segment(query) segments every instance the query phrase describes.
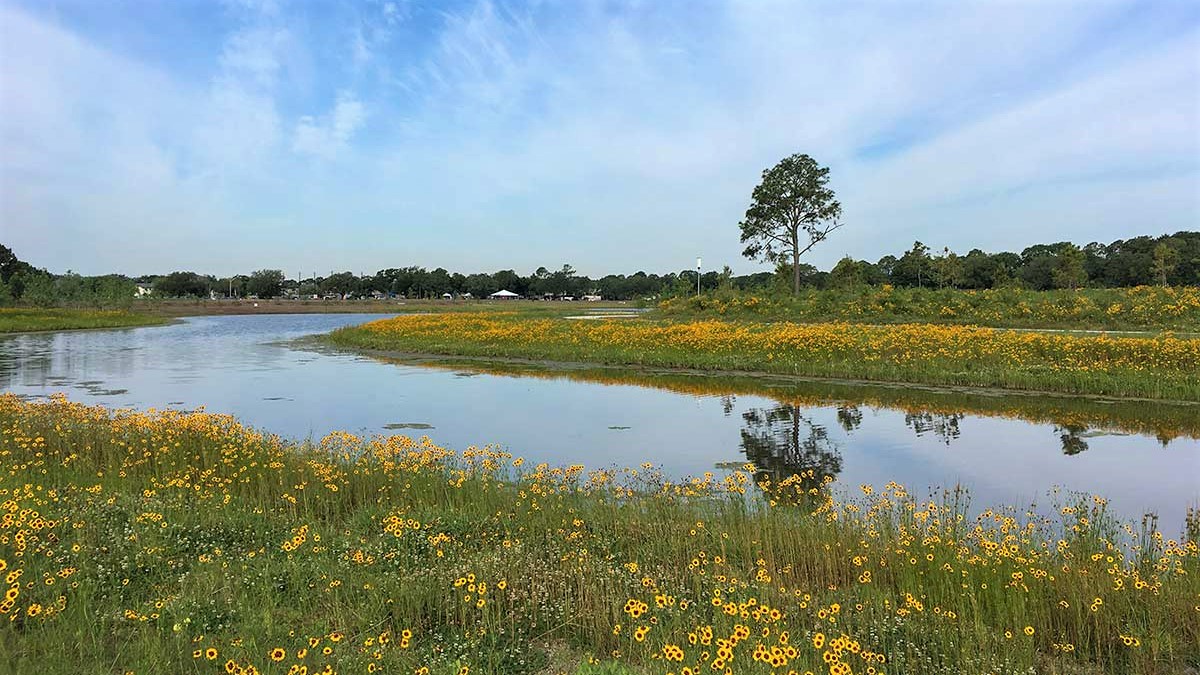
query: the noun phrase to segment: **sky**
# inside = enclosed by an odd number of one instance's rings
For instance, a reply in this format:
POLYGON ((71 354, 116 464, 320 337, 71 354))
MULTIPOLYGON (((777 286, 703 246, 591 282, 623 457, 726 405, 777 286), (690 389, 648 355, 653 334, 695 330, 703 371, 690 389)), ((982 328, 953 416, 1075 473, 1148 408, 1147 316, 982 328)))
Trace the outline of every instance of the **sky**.
POLYGON ((935 250, 1019 250, 1031 244, 1067 240, 1082 243, 1200 229, 1200 4, 1190 0, 970 1, 672 1, 171 0, 0 0, 0 239, 22 259, 57 272, 148 274, 182 269, 222 275, 279 267, 289 276, 416 265, 469 272, 573 265, 582 274, 656 272, 728 265, 741 275, 768 268, 742 257, 738 226, 762 171, 792 153, 807 153, 826 166, 843 209, 843 226, 805 258, 825 270, 845 254, 872 261, 921 241, 935 250))

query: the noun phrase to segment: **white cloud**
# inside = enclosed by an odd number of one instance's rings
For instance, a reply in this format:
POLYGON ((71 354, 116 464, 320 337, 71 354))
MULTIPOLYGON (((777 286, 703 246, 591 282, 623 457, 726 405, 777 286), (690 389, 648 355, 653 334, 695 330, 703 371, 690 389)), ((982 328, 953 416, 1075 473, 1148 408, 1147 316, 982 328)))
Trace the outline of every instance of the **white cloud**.
POLYGON ((339 96, 331 112, 320 120, 309 116, 302 117, 297 123, 293 140, 293 150, 298 153, 310 155, 325 159, 333 159, 348 148, 353 136, 362 126, 366 118, 366 112, 362 102, 349 92, 342 92, 339 96))
POLYGON ((811 261, 827 265, 845 253, 870 258, 901 250, 918 237, 933 246, 1018 248, 1047 238, 1106 239, 1197 225, 1200 81, 1195 18, 1165 2, 1136 16, 1118 3, 839 4, 753 3, 700 6, 684 13, 657 2, 615 9, 600 3, 520 6, 481 1, 429 23, 429 11, 403 3, 278 5, 234 0, 224 40, 201 75, 149 59, 139 62, 16 9, 0 9, 0 111, 3 226, 76 234, 74 241, 101 241, 92 252, 61 253, 48 233, 21 235, 52 267, 104 271, 132 258, 147 269, 185 264, 160 258, 167 241, 196 268, 261 267, 273 253, 300 262, 340 250, 355 269, 411 262, 462 269, 537 266, 567 259, 586 272, 671 268, 696 255, 746 271, 735 227, 761 170, 790 152, 808 152, 830 167, 849 222, 811 261), (391 232, 409 222, 404 251, 358 244, 330 223, 356 234, 391 232), (268 236, 286 226, 290 237, 232 252, 215 242, 268 236), (459 247, 462 237, 487 238, 499 247, 459 247))

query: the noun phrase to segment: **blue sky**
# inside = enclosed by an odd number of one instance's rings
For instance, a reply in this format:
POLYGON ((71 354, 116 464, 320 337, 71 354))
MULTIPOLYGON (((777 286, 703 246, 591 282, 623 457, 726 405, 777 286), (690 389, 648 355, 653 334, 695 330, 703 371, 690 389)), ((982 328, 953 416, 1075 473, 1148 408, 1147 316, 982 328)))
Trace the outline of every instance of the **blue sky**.
POLYGON ((535 2, 378 0, 68 1, 0 0, 0 238, 24 259, 57 271, 146 273, 185 269, 225 274, 272 266, 288 271, 373 270, 412 263, 466 272, 572 264, 583 273, 679 270, 703 256, 707 267, 749 273, 763 267, 741 258, 737 226, 761 171, 792 152, 806 152, 829 166, 846 225, 808 259, 825 268, 845 254, 873 260, 921 241, 934 248, 1002 250, 1064 239, 1085 242, 1200 228, 1200 4, 1188 1, 868 2, 535 2))

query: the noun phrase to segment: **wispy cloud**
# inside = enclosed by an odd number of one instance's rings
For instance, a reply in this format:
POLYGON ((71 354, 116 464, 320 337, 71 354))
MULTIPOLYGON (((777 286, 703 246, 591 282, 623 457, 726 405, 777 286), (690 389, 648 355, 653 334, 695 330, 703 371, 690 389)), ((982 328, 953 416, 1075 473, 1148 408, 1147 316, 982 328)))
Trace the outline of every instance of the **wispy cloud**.
POLYGON ((331 112, 324 118, 319 120, 308 116, 302 117, 297 124, 292 147, 297 153, 312 155, 326 159, 332 159, 347 149, 354 134, 364 123, 366 116, 364 105, 350 93, 343 92, 338 98, 331 112))
MULTIPOLYGON (((1185 2, 840 4, 836 3, 707 3, 689 6, 475 2, 452 6, 376 0, 344 5, 232 0, 210 29, 221 31, 215 52, 185 62, 123 55, 110 39, 105 46, 70 21, 0 3, 1 229, 23 255, 56 268, 154 270, 185 265, 224 272, 269 264, 371 268, 412 262, 468 269, 572 262, 586 272, 678 267, 698 253, 741 270, 736 225, 760 171, 788 153, 805 151, 831 166, 848 225, 812 259, 826 265, 844 253, 871 258, 907 247, 916 237, 936 246, 1013 248, 1048 239, 1105 239, 1200 226, 1200 12, 1185 2), (231 236, 246 244, 229 251, 231 236)), ((123 30, 140 30, 133 16, 123 30)))

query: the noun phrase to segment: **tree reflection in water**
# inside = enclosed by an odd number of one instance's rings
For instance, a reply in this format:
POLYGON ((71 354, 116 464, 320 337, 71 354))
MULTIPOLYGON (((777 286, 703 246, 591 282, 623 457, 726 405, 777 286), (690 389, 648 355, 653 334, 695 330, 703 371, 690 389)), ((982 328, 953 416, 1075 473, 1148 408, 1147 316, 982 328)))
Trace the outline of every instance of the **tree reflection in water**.
POLYGON ((803 407, 792 405, 780 405, 775 407, 750 409, 742 414, 744 425, 741 431, 741 447, 748 461, 755 466, 755 480, 761 487, 773 486, 772 495, 776 500, 799 503, 820 492, 842 469, 841 453, 824 426, 816 423, 802 414, 803 407))
POLYGON ((905 424, 911 428, 918 437, 931 432, 947 446, 960 437, 961 433, 958 423, 966 416, 961 413, 945 413, 925 411, 905 413, 905 424))
POLYGON ((1072 424, 1064 424, 1066 425, 1056 426, 1056 431, 1059 435, 1063 453, 1067 455, 1075 455, 1087 450, 1089 446, 1083 435, 1089 430, 1087 426, 1072 424))

